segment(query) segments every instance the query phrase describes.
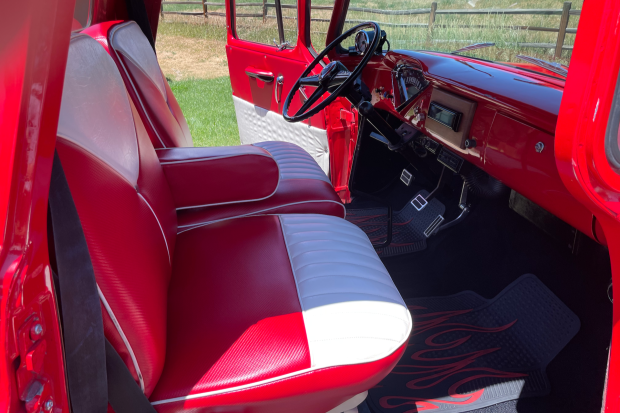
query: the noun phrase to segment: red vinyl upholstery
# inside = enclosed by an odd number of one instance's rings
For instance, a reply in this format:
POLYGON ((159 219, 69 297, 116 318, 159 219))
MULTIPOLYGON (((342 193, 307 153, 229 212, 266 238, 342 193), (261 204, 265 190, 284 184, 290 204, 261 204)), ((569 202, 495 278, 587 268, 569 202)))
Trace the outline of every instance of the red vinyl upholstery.
MULTIPOLYGON (((375 385, 394 367, 403 352, 413 324, 409 311, 365 234, 357 227, 338 217, 311 214, 251 216, 224 220, 177 233, 177 218, 173 197, 175 181, 170 183, 112 59, 93 38, 79 33, 71 38, 58 131, 57 149, 82 223, 103 307, 105 333, 155 407, 160 412, 324 413, 375 385)), ((293 176, 300 171, 279 169, 280 176, 293 176)))
POLYGON ((176 207, 182 209, 258 201, 271 197, 276 191, 281 178, 278 164, 268 151, 251 145, 245 145, 236 147, 194 148, 177 148, 161 149, 157 151, 158 157, 171 188, 176 207))
MULTIPOLYGON (((192 139, 185 119, 173 94, 158 64, 156 56, 145 37, 135 22, 112 21, 91 26, 83 31, 103 45, 116 62, 128 90, 155 148, 171 148, 192 146, 192 139)), ((217 220, 260 213, 317 213, 344 217, 345 209, 326 175, 308 153, 296 145, 284 142, 263 142, 252 145, 267 150, 275 159, 281 172, 281 182, 274 196, 262 201, 231 205, 230 207, 215 206, 189 211, 184 210, 179 212, 180 228, 189 228, 217 220)), ((237 180, 236 185, 243 184, 237 180)))

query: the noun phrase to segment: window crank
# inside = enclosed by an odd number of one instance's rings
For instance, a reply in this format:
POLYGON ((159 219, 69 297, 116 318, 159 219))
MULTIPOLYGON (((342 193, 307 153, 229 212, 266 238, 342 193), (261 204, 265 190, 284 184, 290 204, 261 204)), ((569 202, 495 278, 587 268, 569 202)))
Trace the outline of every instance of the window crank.
POLYGON ((282 51, 288 48, 292 48, 292 45, 287 41, 282 42, 284 43, 278 44, 279 43, 275 40, 277 39, 273 39, 274 44, 278 49, 278 51, 282 51))

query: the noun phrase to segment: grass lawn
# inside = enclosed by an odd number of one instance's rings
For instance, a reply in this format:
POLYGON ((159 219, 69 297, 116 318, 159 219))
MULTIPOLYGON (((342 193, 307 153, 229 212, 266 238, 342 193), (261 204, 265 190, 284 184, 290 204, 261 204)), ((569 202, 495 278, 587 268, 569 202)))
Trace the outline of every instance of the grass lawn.
POLYGON ((239 145, 240 141, 231 90, 230 80, 228 76, 209 79, 169 80, 170 86, 188 122, 195 146, 224 146, 239 145))

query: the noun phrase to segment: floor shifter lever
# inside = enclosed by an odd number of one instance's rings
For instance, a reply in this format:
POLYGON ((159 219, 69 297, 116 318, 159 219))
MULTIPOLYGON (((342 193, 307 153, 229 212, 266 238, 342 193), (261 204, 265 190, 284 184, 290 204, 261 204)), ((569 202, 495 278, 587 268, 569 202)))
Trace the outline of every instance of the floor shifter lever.
POLYGON ((468 188, 466 183, 464 181, 459 202, 459 208, 462 210, 458 217, 453 220, 446 223, 437 229, 437 233, 438 232, 451 227, 463 221, 465 217, 469 214, 471 210, 469 205, 467 203, 468 188))

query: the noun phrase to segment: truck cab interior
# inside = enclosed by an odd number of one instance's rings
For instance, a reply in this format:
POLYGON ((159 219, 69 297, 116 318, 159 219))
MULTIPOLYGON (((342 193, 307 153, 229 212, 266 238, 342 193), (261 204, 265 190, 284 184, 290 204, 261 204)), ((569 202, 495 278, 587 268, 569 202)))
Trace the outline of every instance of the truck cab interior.
MULTIPOLYGON (((581 170, 601 163, 569 149, 585 116, 574 115, 585 98, 579 82, 594 76, 584 61, 595 61, 587 40, 605 33, 604 12, 584 4, 580 24, 584 44, 576 44, 570 68, 531 57, 526 63, 495 62, 452 52, 392 49, 389 28, 375 22, 347 23, 349 0, 335 0, 323 51, 309 42, 310 0, 297 1, 297 43, 287 48, 255 43, 237 37, 235 0, 226 0, 228 65, 242 146, 196 148, 186 119, 158 63, 155 48, 161 0, 55 0, 37 9, 34 2, 0 33, 13 33, 0 57, 12 54, 23 79, 4 101, 16 103, 15 132, 2 159, 14 159, 0 175, 7 183, 5 236, 0 255, 2 267, 3 400, 8 412, 80 412, 409 413, 426 411, 469 412, 595 412, 613 408, 618 384, 612 341, 614 319, 612 268, 619 259, 616 220, 592 192, 615 202, 615 181, 591 178, 592 191, 581 190, 581 170)), ((614 82, 600 100, 605 141, 587 154, 602 150, 613 170, 618 127, 614 82)), ((609 0, 605 14, 620 15, 620 7, 609 0)), ((608 77, 617 76, 620 59, 614 58, 608 77)))

